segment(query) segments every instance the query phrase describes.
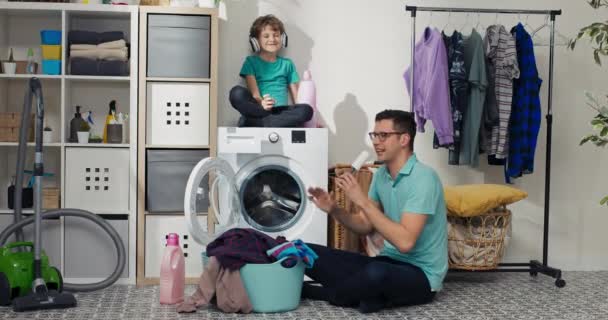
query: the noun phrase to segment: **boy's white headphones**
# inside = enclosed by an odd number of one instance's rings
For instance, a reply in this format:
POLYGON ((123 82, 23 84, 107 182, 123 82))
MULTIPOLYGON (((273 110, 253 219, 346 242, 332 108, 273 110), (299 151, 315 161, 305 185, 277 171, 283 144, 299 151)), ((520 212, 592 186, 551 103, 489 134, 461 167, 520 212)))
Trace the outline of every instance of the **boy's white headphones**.
MULTIPOLYGON (((251 32, 249 37, 249 41, 251 46, 252 51, 256 53, 260 52, 260 46, 258 41, 253 32, 251 32)), ((281 36, 281 43, 283 48, 286 48, 288 45, 288 37, 286 33, 282 31, 281 36)))

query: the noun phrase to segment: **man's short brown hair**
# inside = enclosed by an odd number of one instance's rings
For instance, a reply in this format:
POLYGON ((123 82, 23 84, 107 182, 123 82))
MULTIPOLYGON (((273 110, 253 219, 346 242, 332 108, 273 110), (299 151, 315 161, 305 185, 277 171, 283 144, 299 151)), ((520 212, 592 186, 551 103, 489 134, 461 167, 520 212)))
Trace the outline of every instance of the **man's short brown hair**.
POLYGON ((258 38, 261 32, 266 26, 270 26, 274 30, 278 30, 280 34, 284 33, 284 26, 281 20, 280 20, 273 15, 264 15, 266 16, 261 16, 256 19, 253 23, 250 30, 250 37, 258 38))

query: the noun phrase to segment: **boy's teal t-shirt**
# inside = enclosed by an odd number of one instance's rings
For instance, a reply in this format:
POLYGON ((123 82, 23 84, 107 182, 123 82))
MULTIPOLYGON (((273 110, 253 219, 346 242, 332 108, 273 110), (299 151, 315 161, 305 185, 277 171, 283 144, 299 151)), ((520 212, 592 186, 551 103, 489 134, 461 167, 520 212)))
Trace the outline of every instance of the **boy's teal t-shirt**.
POLYGON ((402 253, 389 242, 385 240, 383 249, 380 254, 394 259, 412 264, 422 269, 429 281, 432 291, 440 291, 448 269, 447 219, 446 208, 442 184, 436 172, 431 168, 418 161, 417 156, 413 154, 397 175, 396 179, 393 179, 385 166, 380 167, 373 177, 368 195, 373 200, 381 204, 387 217, 397 223, 401 222, 403 212, 428 215, 425 225, 412 250, 406 253, 402 253))
POLYGON ((246 57, 240 72, 240 76, 244 78, 246 75, 254 75, 262 98, 265 94, 269 94, 275 101, 275 107, 287 106, 289 104, 288 95, 288 85, 300 81, 294 64, 290 59, 278 56, 275 62, 269 62, 265 61, 256 55, 246 57))

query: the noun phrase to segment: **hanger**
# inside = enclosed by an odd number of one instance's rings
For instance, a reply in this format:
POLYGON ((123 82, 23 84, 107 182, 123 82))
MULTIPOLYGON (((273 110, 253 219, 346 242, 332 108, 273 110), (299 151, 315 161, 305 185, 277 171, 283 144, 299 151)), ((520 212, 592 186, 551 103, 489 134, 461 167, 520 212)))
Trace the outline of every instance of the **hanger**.
POLYGON ((459 30, 462 34, 462 32, 464 28, 467 24, 469 21, 469 14, 467 11, 465 21, 463 25, 462 25, 459 30))
POLYGON ((526 18, 524 24, 524 28, 528 27, 528 31, 529 30, 531 31, 535 29, 528 23, 529 15, 526 15, 526 18))
MULTIPOLYGON (((549 15, 546 15, 544 23, 540 26, 534 29, 530 34, 531 37, 535 46, 550 46, 550 35, 548 30, 548 36, 545 38, 541 38, 539 35, 539 31, 550 27, 549 19, 549 15)), ((570 38, 565 36, 555 29, 554 38, 554 46, 567 46, 569 42, 570 38)))
POLYGON ((549 27, 549 15, 547 15, 546 14, 544 23, 542 25, 535 29, 530 33, 531 37, 534 37, 538 32, 539 31, 545 28, 545 27, 549 27))
POLYGON ((447 21, 445 25, 443 26, 442 30, 445 32, 446 29, 449 24, 450 24, 451 20, 451 11, 447 11, 449 12, 448 15, 447 21))
POLYGON ((480 30, 480 26, 483 27, 483 25, 481 25, 480 13, 478 11, 477 13, 477 22, 475 26, 475 29, 479 31, 480 30))

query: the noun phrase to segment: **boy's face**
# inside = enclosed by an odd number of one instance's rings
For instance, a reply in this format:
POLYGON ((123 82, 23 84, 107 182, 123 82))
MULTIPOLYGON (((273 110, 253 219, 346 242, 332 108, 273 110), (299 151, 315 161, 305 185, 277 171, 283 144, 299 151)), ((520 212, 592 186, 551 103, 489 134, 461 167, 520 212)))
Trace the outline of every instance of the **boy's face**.
POLYGON ((278 29, 274 29, 268 25, 264 26, 257 39, 260 45, 262 51, 271 53, 275 53, 279 51, 282 47, 280 31, 278 29))

